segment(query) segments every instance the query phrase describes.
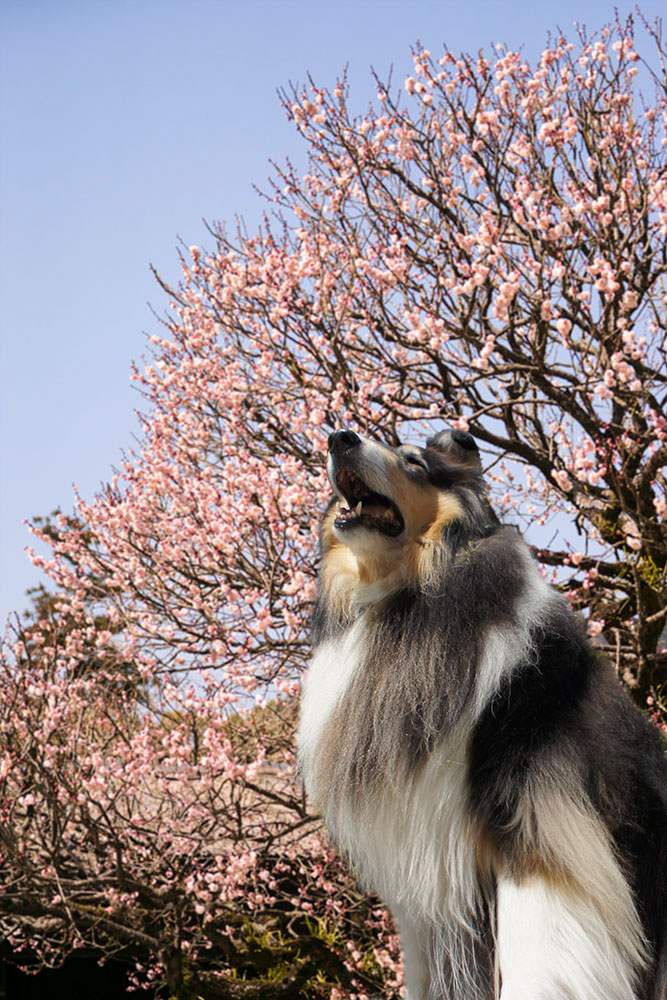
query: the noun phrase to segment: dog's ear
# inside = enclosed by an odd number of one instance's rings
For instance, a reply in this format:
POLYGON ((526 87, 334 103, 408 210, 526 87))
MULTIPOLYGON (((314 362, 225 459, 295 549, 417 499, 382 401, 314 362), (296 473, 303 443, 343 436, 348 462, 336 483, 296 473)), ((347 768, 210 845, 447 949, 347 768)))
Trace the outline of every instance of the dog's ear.
POLYGON ((478 472, 482 469, 479 451, 473 436, 467 432, 457 429, 451 430, 447 429, 428 439, 426 446, 440 451, 460 465, 478 472))

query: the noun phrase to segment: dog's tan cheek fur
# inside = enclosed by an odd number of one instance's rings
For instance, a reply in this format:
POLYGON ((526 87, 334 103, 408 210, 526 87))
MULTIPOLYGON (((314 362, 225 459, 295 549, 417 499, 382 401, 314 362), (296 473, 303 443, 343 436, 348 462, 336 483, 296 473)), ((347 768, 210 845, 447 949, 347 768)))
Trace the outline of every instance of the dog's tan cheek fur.
POLYGON ((464 513, 461 503, 457 497, 451 493, 444 493, 438 492, 437 497, 437 511, 435 517, 424 534, 424 539, 432 542, 438 544, 440 543, 440 537, 445 527, 450 523, 461 518, 464 513))
POLYGON ((350 549, 335 536, 334 525, 337 510, 333 506, 324 517, 321 528, 321 537, 323 552, 321 575, 321 587, 331 605, 340 613, 346 613, 349 609, 355 589, 359 582, 359 566, 356 558, 350 549))
POLYGON ((330 549, 323 564, 322 581, 323 588, 333 606, 340 612, 346 612, 349 608, 354 592, 360 581, 359 565, 356 558, 347 546, 339 542, 330 549))
POLYGON ((413 576, 428 586, 435 571, 438 558, 441 553, 441 538, 445 527, 463 516, 463 509, 461 503, 455 495, 448 493, 437 493, 437 510, 435 516, 417 540, 417 544, 413 548, 415 563, 413 576))

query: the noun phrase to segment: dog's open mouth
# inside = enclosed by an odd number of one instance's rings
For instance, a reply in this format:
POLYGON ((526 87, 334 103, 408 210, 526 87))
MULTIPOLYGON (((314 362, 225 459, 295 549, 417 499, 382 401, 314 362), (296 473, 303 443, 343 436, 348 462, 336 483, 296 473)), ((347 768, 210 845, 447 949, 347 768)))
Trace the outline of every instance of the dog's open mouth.
POLYGON ((396 536, 401 533, 404 527, 404 522, 398 507, 388 498, 371 490, 356 473, 344 469, 337 473, 336 482, 338 489, 347 502, 347 507, 341 504, 335 520, 335 527, 339 529, 347 529, 357 526, 362 526, 380 531, 390 536, 396 536))

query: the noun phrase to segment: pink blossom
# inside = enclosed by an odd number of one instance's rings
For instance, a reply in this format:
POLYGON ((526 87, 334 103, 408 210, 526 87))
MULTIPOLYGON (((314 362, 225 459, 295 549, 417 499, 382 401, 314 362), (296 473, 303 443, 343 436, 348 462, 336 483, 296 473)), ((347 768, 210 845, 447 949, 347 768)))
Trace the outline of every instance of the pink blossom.
POLYGON ((566 471, 562 469, 558 469, 553 471, 552 475, 557 484, 563 491, 568 492, 572 490, 573 486, 572 481, 566 471))

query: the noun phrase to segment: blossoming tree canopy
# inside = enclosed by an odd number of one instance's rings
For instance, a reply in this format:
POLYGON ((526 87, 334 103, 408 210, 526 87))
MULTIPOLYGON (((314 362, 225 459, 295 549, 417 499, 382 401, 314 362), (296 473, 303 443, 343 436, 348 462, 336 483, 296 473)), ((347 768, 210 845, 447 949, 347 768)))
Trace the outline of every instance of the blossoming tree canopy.
POLYGON ((284 109, 308 145, 308 170, 275 167, 264 226, 254 237, 211 228, 212 249, 189 248, 179 288, 167 288, 168 308, 148 366, 133 373, 146 402, 140 444, 97 497, 34 531, 53 549, 50 559, 35 556, 59 589, 17 637, 2 679, 0 919, 13 944, 49 961, 83 942, 132 956, 140 981, 208 996, 234 996, 233 978, 249 983, 244 996, 265 996, 262 975, 271 964, 285 991, 307 987, 308 996, 396 995, 400 980, 396 944, 384 913, 363 897, 317 835, 317 822, 293 777, 294 700, 308 651, 306 623, 315 588, 317 520, 328 493, 323 467, 328 432, 345 426, 386 441, 417 440, 446 423, 471 430, 485 450, 487 473, 499 515, 532 527, 541 557, 607 649, 621 678, 658 713, 667 657, 659 639, 667 620, 665 464, 667 460, 666 382, 667 88, 658 76, 655 99, 647 103, 637 88, 640 44, 660 52, 660 39, 649 25, 636 46, 631 24, 614 24, 592 37, 554 38, 536 64, 504 46, 474 57, 415 49, 413 71, 399 92, 377 80, 377 101, 356 118, 345 79, 330 92, 313 84, 284 93, 284 109))

